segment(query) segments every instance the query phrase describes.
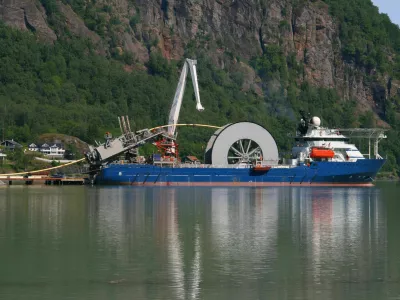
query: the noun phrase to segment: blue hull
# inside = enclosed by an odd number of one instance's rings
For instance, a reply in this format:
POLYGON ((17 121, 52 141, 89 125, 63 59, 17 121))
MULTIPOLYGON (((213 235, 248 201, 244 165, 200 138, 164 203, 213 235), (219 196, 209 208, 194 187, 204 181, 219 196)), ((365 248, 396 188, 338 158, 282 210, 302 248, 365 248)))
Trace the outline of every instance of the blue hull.
POLYGON ((176 168, 148 165, 126 164, 128 165, 114 164, 108 165, 96 176, 95 183, 102 184, 106 184, 149 185, 182 185, 205 186, 227 186, 231 185, 240 186, 260 186, 293 185, 361 185, 368 186, 372 184, 374 178, 385 162, 385 160, 369 159, 363 159, 356 162, 313 162, 310 167, 305 165, 288 168, 273 168, 267 171, 255 171, 249 168, 236 169, 234 168, 210 168, 176 167, 176 168))

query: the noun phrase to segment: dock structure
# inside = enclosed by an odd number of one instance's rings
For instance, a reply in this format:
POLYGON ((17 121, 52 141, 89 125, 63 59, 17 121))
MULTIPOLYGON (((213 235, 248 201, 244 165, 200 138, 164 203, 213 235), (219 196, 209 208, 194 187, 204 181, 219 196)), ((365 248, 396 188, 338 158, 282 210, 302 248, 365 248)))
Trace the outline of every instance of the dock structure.
POLYGON ((50 179, 45 181, 45 184, 48 185, 83 185, 85 182, 85 178, 50 178, 50 179))
POLYGON ((76 177, 71 178, 65 177, 61 178, 44 176, 34 176, 30 177, 24 176, 6 176, 2 175, 4 176, 0 176, 0 181, 4 183, 5 184, 11 185, 14 183, 22 183, 28 185, 36 184, 55 185, 81 185, 85 184, 85 178, 74 178, 76 177))

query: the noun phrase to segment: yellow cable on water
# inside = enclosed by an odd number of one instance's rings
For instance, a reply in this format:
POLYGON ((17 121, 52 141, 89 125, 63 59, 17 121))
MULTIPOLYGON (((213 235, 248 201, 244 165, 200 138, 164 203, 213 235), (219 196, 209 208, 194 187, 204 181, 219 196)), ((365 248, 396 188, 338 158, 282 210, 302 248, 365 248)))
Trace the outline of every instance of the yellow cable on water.
POLYGON ((204 124, 169 124, 171 125, 166 125, 155 127, 150 129, 150 131, 163 128, 175 126, 186 126, 203 127, 217 129, 223 128, 219 126, 208 125, 204 124))
POLYGON ((0 176, 14 176, 19 175, 32 174, 41 172, 48 171, 56 169, 65 167, 71 165, 75 164, 84 160, 86 159, 84 158, 78 160, 71 162, 70 162, 66 164, 54 167, 43 169, 42 170, 30 171, 16 173, 4 174, 0 174, 0 176))
MULTIPOLYGON (((0 174, 0 176, 12 176, 29 174, 33 174, 42 172, 49 171, 75 164, 85 160, 85 158, 83 158, 69 163, 54 167, 38 170, 34 171, 30 171, 15 173, 4 174, 0 174)), ((220 126, 216 126, 203 124, 170 124, 172 125, 168 125, 158 126, 150 129, 150 131, 158 129, 170 127, 175 126, 184 126, 203 127, 217 129, 218 129, 222 128, 220 126)))

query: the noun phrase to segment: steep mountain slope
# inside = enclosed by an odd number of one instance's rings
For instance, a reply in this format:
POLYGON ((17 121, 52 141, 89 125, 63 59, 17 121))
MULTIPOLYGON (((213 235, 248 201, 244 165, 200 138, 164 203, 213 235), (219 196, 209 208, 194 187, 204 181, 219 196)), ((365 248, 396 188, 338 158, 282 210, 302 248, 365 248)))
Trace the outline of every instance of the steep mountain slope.
MULTIPOLYGON (((284 55, 294 55, 297 62, 302 63, 303 71, 299 80, 308 82, 318 87, 335 88, 344 100, 354 99, 358 101, 360 110, 372 109, 379 114, 384 113, 384 98, 390 94, 387 88, 389 78, 384 76, 370 82, 365 82, 365 75, 369 75, 375 71, 373 66, 358 66, 351 61, 346 60, 342 50, 343 24, 329 14, 329 7, 324 1, 286 0, 217 0, 213 1, 159 0, 131 1, 127 0, 90 2, 81 0, 65 0, 65 3, 57 0, 43 0, 39 3, 33 0, 2 1, 0 11, 6 24, 37 32, 38 36, 50 42, 56 39, 55 32, 60 31, 54 19, 58 19, 74 34, 91 39, 103 54, 105 49, 115 57, 122 56, 126 52, 138 61, 143 63, 147 61, 151 52, 158 48, 165 58, 178 60, 199 48, 206 50, 217 66, 230 69, 227 58, 234 56, 246 61, 263 53, 268 45, 279 45, 284 55)), ((362 8, 372 10, 372 14, 378 15, 377 9, 367 1, 354 1, 342 1, 349 6, 365 2, 362 8)), ((334 8, 340 6, 340 1, 326 0, 334 8)), ((257 85, 251 77, 249 85, 257 85)), ((378 21, 380 27, 384 26, 383 19, 378 21)), ((366 16, 362 21, 371 22, 366 16)), ((345 44, 346 52, 352 51, 345 44)), ((391 83, 400 88, 399 82, 391 83)), ((239 66, 240 71, 247 70, 239 66)), ((372 15, 367 10, 367 16, 372 15)), ((366 24, 372 27, 376 24, 366 24)), ((383 55, 382 50, 377 55, 383 55)))
MULTIPOLYGON (((31 121, 27 113, 11 117, 9 129, 14 135, 26 126, 22 139, 41 130, 76 131, 81 138, 89 139, 100 135, 99 128, 112 127, 114 115, 127 113, 134 119, 137 126, 157 125, 165 120, 176 82, 179 65, 184 57, 198 57, 199 63, 201 93, 210 114, 194 117, 204 121, 222 123, 246 118, 260 122, 275 130, 284 132, 290 128, 298 109, 302 108, 322 116, 326 124, 338 126, 389 126, 397 130, 398 122, 397 114, 400 96, 400 30, 368 0, 127 0, 97 1, 73 0, 0 0, 0 18, 7 25, 28 32, 22 35, 3 26, 0 79, 4 86, 0 89, 0 96, 11 108, 21 94, 12 96, 17 84, 31 100, 29 105, 36 114, 45 108, 48 120, 31 121), (61 106, 73 112, 71 120, 56 109, 61 106), (23 59, 11 48, 16 48, 31 57, 23 59), (22 84, 20 77, 28 75, 30 84, 22 84), (284 119, 286 127, 278 126, 284 119)), ((400 158, 400 148, 392 144, 387 151, 393 166, 400 158)), ((205 138, 200 134, 190 142, 198 146, 187 149, 200 152, 200 142, 205 138)), ((193 111, 189 104, 191 95, 188 95, 182 116, 193 111)), ((288 138, 281 138, 280 144, 285 148, 289 147, 288 138)))

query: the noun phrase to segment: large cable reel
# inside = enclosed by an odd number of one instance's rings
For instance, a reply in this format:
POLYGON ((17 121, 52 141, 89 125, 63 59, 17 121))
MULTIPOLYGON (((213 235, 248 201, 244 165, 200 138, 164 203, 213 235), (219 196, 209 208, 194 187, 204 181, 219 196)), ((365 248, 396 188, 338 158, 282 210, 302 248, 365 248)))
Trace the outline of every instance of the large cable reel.
POLYGON ((249 122, 239 122, 237 123, 229 124, 217 130, 208 142, 205 154, 205 164, 222 165, 231 165, 243 163, 253 163, 256 161, 264 161, 270 164, 277 164, 279 160, 278 148, 274 139, 270 133, 263 127, 255 123, 249 122))

